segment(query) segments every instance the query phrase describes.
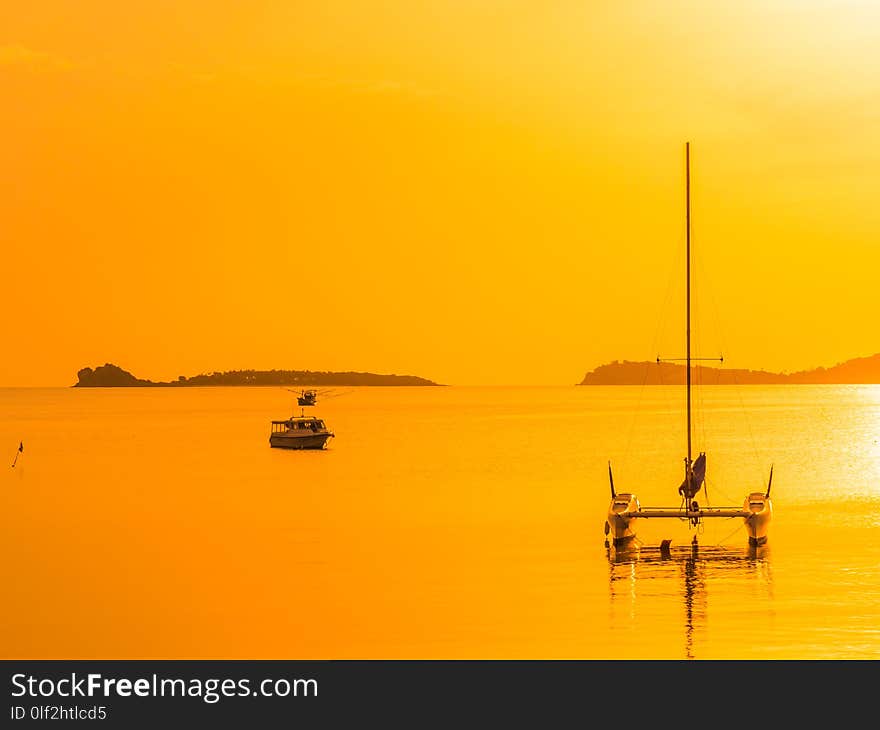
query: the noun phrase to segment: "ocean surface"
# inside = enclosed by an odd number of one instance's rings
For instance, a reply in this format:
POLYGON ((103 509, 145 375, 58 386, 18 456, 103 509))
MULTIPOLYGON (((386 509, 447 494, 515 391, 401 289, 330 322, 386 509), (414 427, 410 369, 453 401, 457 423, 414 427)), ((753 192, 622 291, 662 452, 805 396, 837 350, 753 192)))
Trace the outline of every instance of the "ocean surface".
POLYGON ((774 514, 768 547, 750 550, 741 519, 708 520, 697 533, 681 520, 643 521, 635 550, 618 552, 605 546, 609 460, 618 491, 633 491, 646 506, 677 506, 686 448, 683 388, 658 386, 560 387, 368 387, 340 389, 305 411, 323 417, 336 435, 324 452, 292 452, 269 448, 270 421, 301 412, 284 388, 0 389, 0 521, 0 647, 4 658, 285 658, 880 659, 880 386, 706 386, 695 394, 694 450, 708 452, 708 496, 699 494, 701 505, 739 507, 748 492, 765 489, 772 463, 774 514), (657 549, 661 539, 673 540, 667 559, 657 549))

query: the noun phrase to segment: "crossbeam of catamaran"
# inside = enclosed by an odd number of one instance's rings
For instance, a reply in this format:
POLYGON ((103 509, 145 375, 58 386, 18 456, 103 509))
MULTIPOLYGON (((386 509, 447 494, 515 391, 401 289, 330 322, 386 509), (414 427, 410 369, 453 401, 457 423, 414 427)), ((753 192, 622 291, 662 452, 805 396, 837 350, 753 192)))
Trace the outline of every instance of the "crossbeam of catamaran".
POLYGON ((677 490, 682 500, 680 507, 642 507, 634 493, 616 493, 610 461, 608 466, 612 497, 605 525, 606 536, 611 532, 615 547, 625 545, 636 537, 636 524, 639 519, 674 518, 687 520, 690 526, 697 527, 704 518, 743 518, 750 545, 759 546, 767 542, 772 509, 770 494, 773 472, 772 465, 766 492, 752 492, 745 499, 741 508, 734 507, 712 508, 701 507, 695 498, 701 489, 705 489, 706 454, 702 451, 696 459, 692 459, 692 384, 691 363, 705 360, 718 360, 723 362, 723 358, 698 358, 691 355, 691 220, 690 191, 690 144, 685 143, 686 221, 686 357, 670 359, 657 357, 657 362, 674 360, 686 362, 686 400, 687 438, 684 479, 677 490))
POLYGON ((743 509, 731 508, 702 508, 695 510, 684 510, 680 508, 650 507, 642 507, 638 513, 640 518, 680 518, 701 519, 707 517, 722 517, 726 518, 741 517, 750 517, 752 513, 743 509))

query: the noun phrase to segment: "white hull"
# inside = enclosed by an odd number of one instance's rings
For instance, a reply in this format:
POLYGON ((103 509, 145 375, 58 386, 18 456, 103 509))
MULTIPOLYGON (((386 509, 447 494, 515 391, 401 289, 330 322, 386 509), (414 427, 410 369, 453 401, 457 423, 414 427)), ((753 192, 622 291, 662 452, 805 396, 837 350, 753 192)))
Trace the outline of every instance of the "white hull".
POLYGON ((270 447, 299 450, 317 450, 326 448, 326 444, 333 435, 328 433, 303 435, 283 433, 275 433, 270 436, 270 447))
POLYGON ((753 546, 761 546, 767 544, 769 527, 772 516, 772 504, 770 498, 763 493, 757 492, 749 495, 744 501, 743 510, 749 512, 749 516, 744 518, 745 524, 749 539, 749 544, 753 546))
POLYGON ((621 493, 614 497, 609 507, 607 521, 610 535, 615 546, 622 546, 631 542, 636 536, 636 522, 640 508, 638 500, 634 495, 627 493, 621 493))

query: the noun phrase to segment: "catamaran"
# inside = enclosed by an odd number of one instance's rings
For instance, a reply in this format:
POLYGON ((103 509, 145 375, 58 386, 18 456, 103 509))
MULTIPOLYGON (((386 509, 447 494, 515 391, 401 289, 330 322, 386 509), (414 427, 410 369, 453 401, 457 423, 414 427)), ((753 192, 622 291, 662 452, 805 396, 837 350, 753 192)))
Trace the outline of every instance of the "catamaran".
MULTIPOLYGON (((744 499, 742 507, 716 508, 701 507, 696 498, 705 483, 706 469, 706 452, 700 452, 696 459, 692 459, 692 383, 691 362, 712 358, 691 357, 691 227, 690 180, 690 143, 685 143, 686 181, 686 354, 684 359, 686 367, 687 454, 684 461, 685 473, 678 490, 681 500, 680 507, 642 507, 636 495, 629 492, 616 492, 610 462, 608 466, 611 496, 605 527, 606 537, 610 533, 615 547, 624 547, 636 539, 636 526, 640 519, 671 518, 688 521, 689 527, 697 528, 705 518, 743 518, 750 546, 761 546, 767 543, 772 511, 770 495, 773 473, 772 465, 766 491, 752 492, 744 499)), ((669 548, 669 541, 662 541, 660 548, 669 548)), ((694 533, 692 544, 697 545, 697 537, 694 533)))

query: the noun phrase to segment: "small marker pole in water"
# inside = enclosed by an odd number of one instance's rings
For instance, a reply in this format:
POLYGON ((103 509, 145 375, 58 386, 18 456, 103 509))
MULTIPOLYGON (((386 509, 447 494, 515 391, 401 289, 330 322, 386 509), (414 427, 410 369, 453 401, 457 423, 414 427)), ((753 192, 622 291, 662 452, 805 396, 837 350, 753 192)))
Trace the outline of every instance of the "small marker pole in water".
POLYGON ((17 462, 19 456, 23 451, 23 442, 20 442, 20 444, 16 452, 14 460, 11 466, 14 468, 17 462))

